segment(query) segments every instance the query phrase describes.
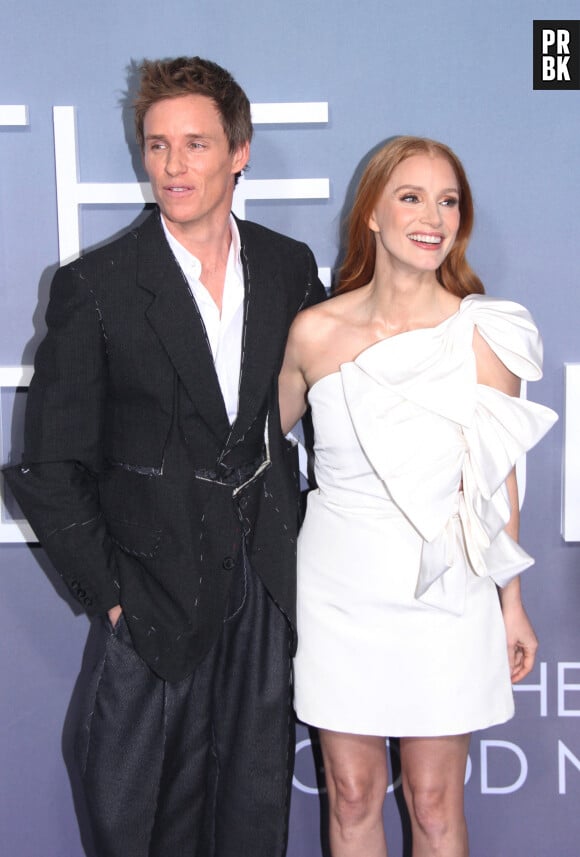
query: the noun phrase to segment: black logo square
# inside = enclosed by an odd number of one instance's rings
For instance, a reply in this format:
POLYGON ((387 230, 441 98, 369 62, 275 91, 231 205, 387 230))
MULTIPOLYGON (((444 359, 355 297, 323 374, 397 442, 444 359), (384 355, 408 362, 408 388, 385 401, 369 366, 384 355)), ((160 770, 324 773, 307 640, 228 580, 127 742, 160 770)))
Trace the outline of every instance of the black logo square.
POLYGON ((580 89, 580 21, 539 21, 533 20, 533 90, 576 90, 580 89))

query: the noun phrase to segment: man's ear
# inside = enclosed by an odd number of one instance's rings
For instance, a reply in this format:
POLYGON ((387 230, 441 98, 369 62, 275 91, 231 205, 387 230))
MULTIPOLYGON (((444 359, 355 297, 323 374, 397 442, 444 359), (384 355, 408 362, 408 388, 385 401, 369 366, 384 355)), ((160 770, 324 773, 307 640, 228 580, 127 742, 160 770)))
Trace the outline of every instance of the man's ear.
POLYGON ((247 141, 238 147, 234 153, 232 167, 232 172, 236 174, 242 171, 246 166, 250 157, 250 145, 249 141, 247 141))

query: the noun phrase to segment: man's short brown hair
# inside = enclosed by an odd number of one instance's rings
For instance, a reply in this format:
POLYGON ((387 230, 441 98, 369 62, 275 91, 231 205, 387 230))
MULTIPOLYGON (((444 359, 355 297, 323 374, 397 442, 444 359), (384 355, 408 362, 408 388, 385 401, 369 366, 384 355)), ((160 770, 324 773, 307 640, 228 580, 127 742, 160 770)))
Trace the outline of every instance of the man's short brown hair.
POLYGON ((140 87, 134 102, 136 135, 138 144, 142 151, 144 147, 144 118, 149 108, 160 100, 192 94, 208 97, 215 103, 232 153, 245 143, 250 142, 253 134, 249 101, 245 93, 229 72, 213 62, 199 57, 179 57, 174 59, 162 60, 144 60, 140 67, 140 87))

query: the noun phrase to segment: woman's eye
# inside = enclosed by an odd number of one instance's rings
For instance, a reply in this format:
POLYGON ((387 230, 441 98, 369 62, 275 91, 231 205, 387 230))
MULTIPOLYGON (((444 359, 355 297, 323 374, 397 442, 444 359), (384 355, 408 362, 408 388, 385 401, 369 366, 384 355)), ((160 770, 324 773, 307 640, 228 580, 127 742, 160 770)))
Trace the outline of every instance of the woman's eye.
POLYGON ((405 194, 405 195, 401 197, 401 200, 405 202, 416 202, 418 201, 418 197, 414 194, 405 194))
POLYGON ((446 206, 447 207, 453 207, 457 206, 459 201, 458 198, 454 197, 450 197, 443 200, 442 201, 442 205, 446 206))

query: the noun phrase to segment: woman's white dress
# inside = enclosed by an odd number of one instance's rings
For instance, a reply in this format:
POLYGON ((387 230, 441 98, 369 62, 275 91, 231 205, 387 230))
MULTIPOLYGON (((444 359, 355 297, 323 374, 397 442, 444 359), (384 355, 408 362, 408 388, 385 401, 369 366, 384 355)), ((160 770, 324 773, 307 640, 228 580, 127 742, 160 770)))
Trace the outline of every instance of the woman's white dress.
POLYGON ((473 344, 474 326, 511 372, 527 381, 541 378, 542 345, 528 310, 513 302, 475 295, 464 298, 457 313, 434 328, 414 330, 382 340, 313 385, 309 393, 315 433, 315 465, 318 488, 310 493, 298 549, 298 648, 295 664, 295 704, 300 720, 335 731, 388 736, 423 736, 465 733, 505 721, 514 714, 504 628, 495 584, 503 585, 534 562, 503 530, 510 513, 504 481, 518 458, 535 444, 558 418, 552 410, 477 383, 473 344))

